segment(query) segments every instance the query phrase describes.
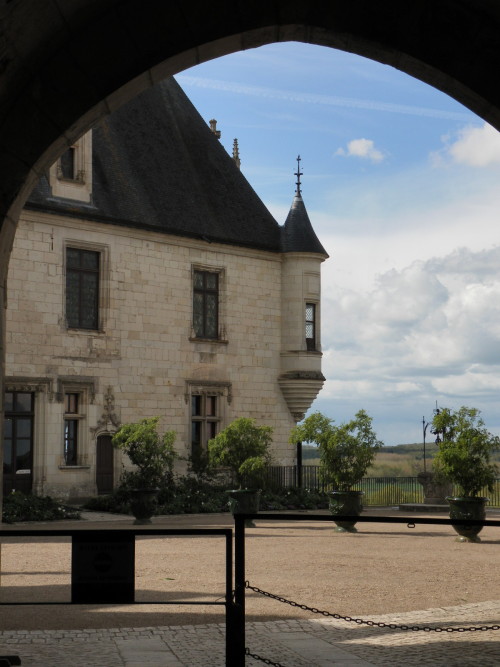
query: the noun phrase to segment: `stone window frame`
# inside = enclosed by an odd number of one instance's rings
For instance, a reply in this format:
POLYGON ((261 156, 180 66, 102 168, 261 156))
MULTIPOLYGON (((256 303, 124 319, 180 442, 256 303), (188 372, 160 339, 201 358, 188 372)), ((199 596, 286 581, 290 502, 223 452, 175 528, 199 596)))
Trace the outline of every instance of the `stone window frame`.
POLYGON ((109 313, 110 299, 110 246, 103 244, 90 242, 77 239, 67 238, 63 240, 63 248, 62 252, 63 258, 63 302, 62 306, 64 315, 62 319, 64 324, 63 326, 64 330, 74 333, 95 335, 100 333, 104 333, 109 313), (99 253, 99 281, 98 304, 98 318, 97 329, 93 329, 73 328, 68 325, 66 314, 67 265, 67 248, 73 248, 79 250, 86 250, 99 253))
MULTIPOLYGON (((33 452, 33 491, 36 493, 43 493, 43 480, 47 463, 46 450, 47 452, 46 426, 47 403, 54 401, 53 379, 48 377, 8 376, 5 379, 4 391, 30 392, 35 394, 34 409, 33 452)), ((2 396, 2 406, 4 400, 2 396)))
POLYGON ((218 399, 217 422, 219 426, 218 432, 228 424, 228 407, 232 402, 232 383, 223 381, 193 380, 186 380, 185 394, 184 396, 187 407, 187 427, 186 448, 188 455, 192 455, 192 424, 193 420, 192 409, 192 396, 216 396, 218 399))
POLYGON ((57 402, 62 404, 61 436, 60 440, 61 444, 59 470, 65 470, 86 469, 90 468, 91 452, 91 443, 93 440, 88 424, 88 407, 94 403, 96 392, 96 381, 92 378, 70 377, 59 377, 57 383, 57 391, 56 398, 57 402), (66 421, 70 416, 72 420, 78 420, 77 460, 76 464, 68 465, 65 460, 64 447, 65 436, 64 431, 66 421), (65 404, 65 398, 67 394, 78 394, 78 414, 68 414, 64 412, 65 404))
POLYGON ((189 340, 195 342, 202 342, 218 344, 227 344, 226 321, 226 310, 227 290, 226 283, 227 279, 225 267, 209 265, 209 264, 194 263, 191 265, 190 288, 190 309, 191 315, 189 340), (205 338, 197 337, 194 329, 193 316, 194 288, 194 277, 195 271, 214 273, 218 275, 218 338, 205 338))

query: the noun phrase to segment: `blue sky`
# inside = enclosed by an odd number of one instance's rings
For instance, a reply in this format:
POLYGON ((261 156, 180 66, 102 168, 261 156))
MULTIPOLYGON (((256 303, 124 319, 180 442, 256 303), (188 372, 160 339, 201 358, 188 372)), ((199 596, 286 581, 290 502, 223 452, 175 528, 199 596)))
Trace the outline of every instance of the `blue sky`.
POLYGON ((312 407, 342 423, 362 407, 372 416, 377 434, 387 445, 422 441, 422 417, 430 419, 435 405, 457 408, 464 404, 481 409, 489 430, 500 434, 500 240, 498 220, 500 205, 500 135, 472 112, 439 91, 388 66, 337 50, 288 42, 230 55, 182 72, 176 78, 206 121, 217 118, 222 143, 231 154, 234 138, 238 138, 242 172, 281 225, 285 219, 294 194, 297 154, 301 155, 303 197, 315 230, 331 257, 323 266, 323 367, 327 382, 312 407))

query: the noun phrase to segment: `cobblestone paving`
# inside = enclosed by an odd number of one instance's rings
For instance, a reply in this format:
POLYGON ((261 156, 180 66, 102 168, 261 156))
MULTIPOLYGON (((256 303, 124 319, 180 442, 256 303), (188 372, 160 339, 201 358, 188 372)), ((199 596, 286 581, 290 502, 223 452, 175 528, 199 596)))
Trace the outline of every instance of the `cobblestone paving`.
MULTIPOLYGON (((445 633, 405 631, 363 626, 336 620, 320 618, 303 620, 298 619, 247 623, 246 643, 251 652, 288 667, 327 667, 331 665, 350 667, 370 667, 376 665, 399 667, 428 665, 434 667, 500 667, 500 631, 486 631, 445 633)), ((101 630, 5 631, 0 633, 0 655, 20 654, 23 667, 120 667, 221 667, 225 665, 224 624, 147 628, 120 628, 101 630)), ((392 615, 371 617, 375 621, 423 626, 462 627, 499 624, 500 601, 495 601, 392 615)), ((246 666, 253 666, 264 664, 247 656, 246 666)))

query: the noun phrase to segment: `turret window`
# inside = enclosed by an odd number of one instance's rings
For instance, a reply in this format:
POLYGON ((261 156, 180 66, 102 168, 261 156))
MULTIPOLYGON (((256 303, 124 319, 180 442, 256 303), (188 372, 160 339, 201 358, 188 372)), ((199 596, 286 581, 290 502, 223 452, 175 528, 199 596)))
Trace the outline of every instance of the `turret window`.
POLYGON ((306 350, 311 351, 316 350, 316 304, 312 303, 306 303, 305 308, 305 328, 306 350))

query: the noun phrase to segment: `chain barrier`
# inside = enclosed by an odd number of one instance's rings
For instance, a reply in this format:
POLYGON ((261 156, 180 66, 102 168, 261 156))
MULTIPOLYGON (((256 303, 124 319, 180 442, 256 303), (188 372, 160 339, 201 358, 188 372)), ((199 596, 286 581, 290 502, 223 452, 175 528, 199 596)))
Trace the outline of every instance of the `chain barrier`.
POLYGON ((249 656, 265 664, 270 665, 273 667, 286 667, 280 663, 272 661, 272 660, 265 658, 262 657, 257 654, 253 653, 251 653, 249 648, 245 648, 245 655, 249 656))
POLYGON ((444 628, 438 627, 429 627, 421 626, 379 622, 350 617, 322 610, 292 601, 250 585, 247 580, 244 587, 262 595, 297 608, 327 617, 331 617, 335 619, 367 626, 412 631, 437 632, 446 632, 450 633, 457 632, 470 632, 479 631, 500 630, 500 625, 463 627, 448 627, 444 628))

